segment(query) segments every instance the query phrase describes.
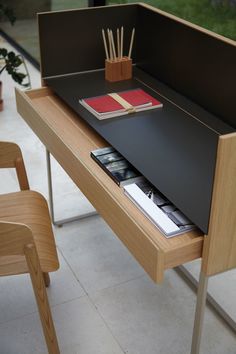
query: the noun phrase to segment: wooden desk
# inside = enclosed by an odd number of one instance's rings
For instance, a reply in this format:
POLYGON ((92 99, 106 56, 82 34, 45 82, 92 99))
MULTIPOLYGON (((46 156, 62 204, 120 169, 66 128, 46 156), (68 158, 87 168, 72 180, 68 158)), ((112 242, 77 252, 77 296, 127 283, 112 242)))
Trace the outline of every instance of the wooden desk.
POLYGON ((46 87, 28 92, 16 91, 17 109, 24 119, 50 152, 57 160, 79 188, 93 205, 98 212, 109 225, 145 270, 155 282, 162 282, 164 271, 202 256, 203 236, 199 231, 193 231, 167 240, 124 194, 122 189, 115 184, 107 175, 90 157, 90 151, 108 144, 46 87))
MULTIPOLYGON (((39 138, 101 215, 128 249, 154 281, 158 283, 162 281, 165 269, 169 269, 201 257, 203 250, 203 239, 205 242, 203 264, 203 270, 201 274, 195 320, 195 327, 193 333, 193 341, 191 354, 198 354, 200 349, 200 342, 205 302, 207 293, 207 284, 208 276, 222 268, 231 268, 234 261, 235 248, 229 246, 233 244, 233 233, 229 233, 228 239, 224 241, 224 247, 221 245, 221 237, 222 227, 220 221, 229 218, 225 212, 219 217, 221 201, 217 200, 224 198, 220 192, 223 183, 228 202, 233 203, 233 196, 231 192, 231 179, 226 186, 224 180, 235 166, 235 161, 231 158, 231 165, 225 161, 222 154, 216 168, 216 185, 212 200, 216 206, 212 211, 212 216, 209 235, 204 237, 199 231, 193 231, 167 240, 158 230, 123 193, 122 189, 115 184, 107 175, 90 157, 90 151, 99 147, 108 145, 101 137, 47 88, 42 88, 35 90, 22 92, 16 89, 17 110, 39 138), (226 246, 229 252, 224 251, 221 260, 217 254, 226 246), (221 174, 223 167, 225 172, 221 174), (217 242, 213 242, 215 237, 217 242)), ((222 143, 219 152, 222 148, 230 150, 235 148, 233 143, 229 140, 226 144, 222 143)))
MULTIPOLYGON (((236 218, 235 210, 236 192, 235 185, 236 157, 235 84, 234 79, 236 72, 235 66, 236 50, 236 43, 144 4, 129 4, 129 5, 106 7, 89 10, 77 10, 43 14, 39 15, 42 81, 46 82, 51 78, 83 72, 101 70, 104 66, 104 52, 99 30, 104 27, 104 22, 110 28, 124 27, 130 30, 136 26, 136 43, 134 47, 134 61, 140 69, 151 75, 182 95, 181 104, 171 97, 171 90, 167 96, 184 111, 196 111, 196 118, 207 126, 227 124, 231 127, 229 132, 219 131, 217 143, 215 147, 216 161, 210 197, 209 222, 206 236, 199 232, 195 231, 167 240, 131 202, 122 191, 90 157, 90 151, 108 144, 83 120, 57 97, 47 87, 29 92, 16 91, 17 107, 20 114, 92 204, 154 281, 161 283, 165 269, 172 268, 203 256, 191 354, 199 354, 208 277, 236 267, 236 218), (214 115, 203 121, 202 108, 214 115), (77 35, 86 32, 86 37, 77 35), (74 54, 69 57, 68 52, 74 54)), ((202 171, 197 170, 196 180, 202 171)), ((194 154, 189 161, 194 162, 194 154)))

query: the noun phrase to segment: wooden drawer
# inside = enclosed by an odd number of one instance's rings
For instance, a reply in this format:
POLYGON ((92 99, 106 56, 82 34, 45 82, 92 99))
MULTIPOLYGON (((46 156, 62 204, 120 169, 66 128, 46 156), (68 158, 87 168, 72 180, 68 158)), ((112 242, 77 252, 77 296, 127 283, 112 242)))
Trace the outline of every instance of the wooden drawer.
POLYGON ((123 193, 123 192, 90 157, 90 151, 108 144, 46 87, 40 89, 24 92, 16 90, 16 98, 18 111, 31 128, 76 184, 137 260, 155 282, 162 282, 164 270, 169 269, 202 256, 203 234, 197 231, 187 233, 167 240, 154 226, 123 193))

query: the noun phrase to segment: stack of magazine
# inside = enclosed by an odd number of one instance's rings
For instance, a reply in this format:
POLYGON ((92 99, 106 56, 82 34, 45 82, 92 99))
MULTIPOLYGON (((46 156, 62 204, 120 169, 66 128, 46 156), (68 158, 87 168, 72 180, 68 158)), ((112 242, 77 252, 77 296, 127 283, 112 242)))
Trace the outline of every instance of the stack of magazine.
POLYGON ((112 147, 106 147, 104 148, 98 149, 91 152, 91 156, 103 169, 119 186, 123 186, 127 184, 139 181, 144 179, 138 171, 118 152, 112 147))
POLYGON ((91 152, 91 156, 102 168, 119 186, 123 186, 124 192, 132 201, 157 228, 168 238, 187 232, 196 228, 196 226, 162 194, 141 175, 121 154, 112 147, 104 147, 91 152))
POLYGON ((196 229, 196 226, 179 210, 164 196, 151 185, 147 180, 143 180, 136 183, 133 183, 124 187, 124 192, 137 206, 154 224, 166 237, 173 237, 191 230, 196 229))

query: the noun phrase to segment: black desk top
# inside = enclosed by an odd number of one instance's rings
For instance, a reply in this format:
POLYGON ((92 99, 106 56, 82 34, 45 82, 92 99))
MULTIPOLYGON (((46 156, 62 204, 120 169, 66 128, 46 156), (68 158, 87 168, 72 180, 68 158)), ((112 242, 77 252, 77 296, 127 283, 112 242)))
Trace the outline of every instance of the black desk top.
POLYGON ((97 71, 44 79, 54 92, 72 108, 111 145, 116 149, 133 165, 158 189, 196 224, 203 232, 207 233, 209 218, 218 139, 219 135, 233 132, 232 128, 213 115, 138 69, 134 69, 134 79, 116 83, 109 83, 104 80, 104 71, 97 71), (80 98, 92 97, 110 92, 117 92, 140 87, 163 103, 163 108, 110 119, 103 121, 98 120, 79 103, 80 98))

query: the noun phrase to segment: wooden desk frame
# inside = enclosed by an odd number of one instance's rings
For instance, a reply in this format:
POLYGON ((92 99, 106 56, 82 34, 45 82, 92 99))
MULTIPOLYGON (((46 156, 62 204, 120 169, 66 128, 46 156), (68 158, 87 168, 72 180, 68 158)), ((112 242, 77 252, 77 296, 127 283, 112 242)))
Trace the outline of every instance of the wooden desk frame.
MULTIPOLYGON (((105 145, 104 141, 85 123, 80 119, 46 87, 28 92, 16 91, 17 105, 18 110, 28 124, 73 180, 119 237, 126 246, 155 282, 162 282, 164 270, 177 266, 201 257, 204 236, 195 231, 167 240, 122 193, 122 192, 96 164, 89 156, 91 150, 105 145)), ((199 292, 198 296, 201 300, 198 312, 203 320, 205 292, 199 292)), ((196 329, 194 338, 198 338, 197 343, 199 347, 200 341, 200 332, 196 329)), ((198 353, 198 349, 192 348, 192 354, 198 353)), ((203 272, 203 284, 206 278, 203 272)), ((197 328, 202 327, 196 324, 197 328)))
MULTIPOLYGON (((155 282, 162 282, 164 270, 178 266, 195 259, 202 257, 202 265, 198 295, 191 353, 198 354, 200 350, 200 343, 207 290, 208 277, 236 267, 236 215, 234 209, 236 198, 236 191, 234 184, 236 165, 236 133, 221 135, 219 139, 210 216, 209 232, 206 236, 197 231, 187 233, 171 239, 166 239, 124 195, 122 191, 99 167, 90 157, 90 151, 107 144, 101 137, 47 88, 43 88, 26 92, 16 91, 17 110, 43 143, 48 151, 52 154, 96 209, 155 282)), ((236 46, 234 42, 217 35, 146 5, 141 5, 159 14, 181 23, 197 31, 203 32, 221 42, 228 43, 232 48, 236 46)))

